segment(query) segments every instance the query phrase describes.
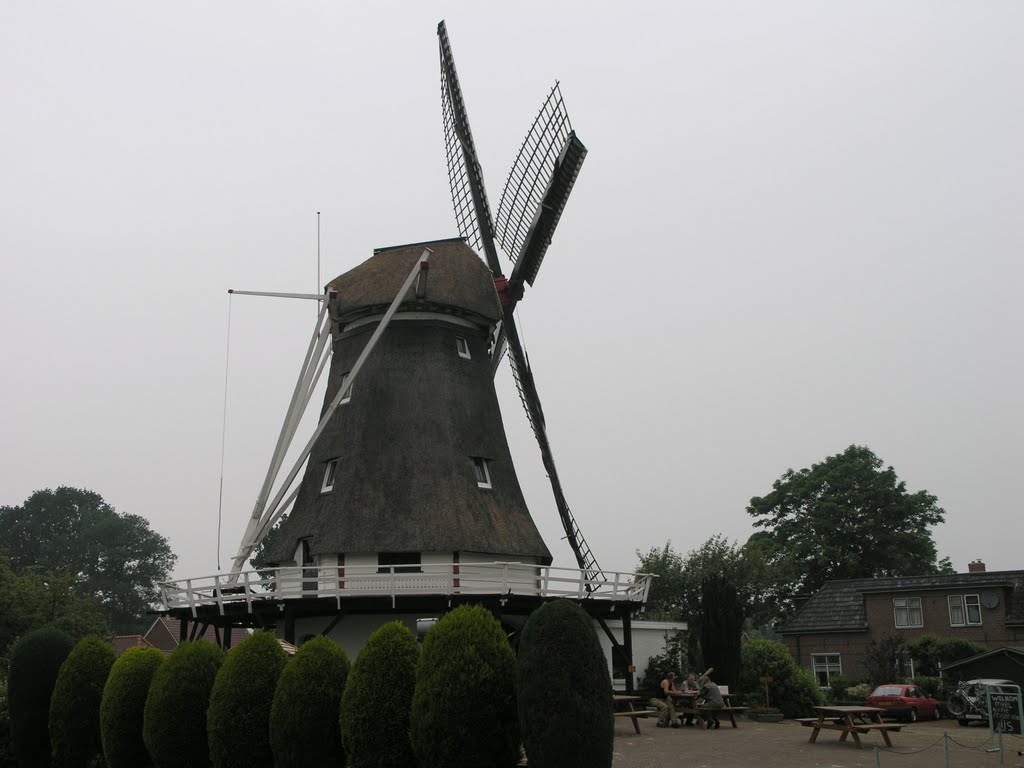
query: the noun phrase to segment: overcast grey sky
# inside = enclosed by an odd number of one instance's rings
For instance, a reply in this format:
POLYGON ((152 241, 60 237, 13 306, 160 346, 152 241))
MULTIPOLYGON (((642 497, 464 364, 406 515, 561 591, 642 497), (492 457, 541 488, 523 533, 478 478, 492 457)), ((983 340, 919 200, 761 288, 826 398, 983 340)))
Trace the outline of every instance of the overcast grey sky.
MULTIPOLYGON (((96 490, 121 511, 141 514, 172 541, 181 577, 214 573, 229 289, 316 291, 316 210, 322 211, 323 282, 367 259, 375 247, 457 235, 448 190, 441 127, 436 22, 445 17, 493 208, 523 136, 556 77, 588 156, 543 268, 518 310, 567 498, 603 567, 632 570, 636 551, 671 542, 685 551, 719 532, 743 542, 753 528, 744 507, 788 468, 805 467, 854 443, 868 445, 915 490, 933 492, 948 514, 936 543, 961 571, 976 557, 993 569, 1024 568, 1020 540, 1024 368, 1021 302, 1024 192, 1024 3, 994 1, 543 3, 6 2, 0 3, 0 361, 0 504, 19 504, 35 489, 71 484, 96 490)), ((232 308, 222 558, 226 568, 259 489, 315 317, 312 302, 235 297, 232 308)), ((573 566, 538 455, 505 365, 497 384, 512 449, 532 513, 560 565, 573 566)))

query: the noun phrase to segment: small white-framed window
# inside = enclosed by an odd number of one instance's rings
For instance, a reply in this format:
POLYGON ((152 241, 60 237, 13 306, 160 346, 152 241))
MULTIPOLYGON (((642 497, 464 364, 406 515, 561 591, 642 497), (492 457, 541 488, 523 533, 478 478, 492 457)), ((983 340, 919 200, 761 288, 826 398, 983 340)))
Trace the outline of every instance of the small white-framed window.
POLYGON ((923 627, 923 619, 921 597, 894 597, 893 601, 895 624, 896 628, 916 628, 923 627))
MULTIPOLYGON (((342 375, 341 387, 343 390, 350 378, 350 372, 344 372, 342 375)), ((345 404, 350 402, 352 393, 351 388, 348 393, 339 401, 339 404, 345 404)))
POLYGON ((332 459, 326 463, 323 481, 321 489, 322 494, 328 493, 332 491, 335 485, 338 460, 336 459, 332 459))
POLYGON ((471 359, 470 351, 467 339, 461 336, 456 336, 456 345, 459 356, 465 359, 471 359))
POLYGON ((472 457, 478 488, 492 488, 489 470, 489 463, 488 459, 480 457, 472 457))
POLYGON ((979 595, 950 595, 947 599, 949 608, 950 626, 980 626, 982 622, 980 599, 979 595))
POLYGON ((812 654, 811 656, 813 673, 820 688, 829 688, 831 684, 831 679, 842 675, 841 657, 840 654, 812 654))

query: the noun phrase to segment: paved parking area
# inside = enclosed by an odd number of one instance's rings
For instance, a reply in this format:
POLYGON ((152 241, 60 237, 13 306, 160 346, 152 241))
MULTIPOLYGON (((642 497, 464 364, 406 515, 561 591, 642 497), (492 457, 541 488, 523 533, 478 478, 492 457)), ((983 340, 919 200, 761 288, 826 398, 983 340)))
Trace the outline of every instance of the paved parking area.
POLYGON ((942 768, 946 765, 943 733, 949 734, 949 768, 1024 767, 1024 757, 1017 757, 1017 750, 1024 750, 1024 740, 1018 737, 1004 736, 1004 762, 1000 763, 1000 753, 985 751, 999 745, 986 729, 975 726, 963 728, 948 720, 907 725, 898 733, 892 733, 893 749, 886 749, 878 733, 861 736, 865 749, 859 750, 851 743, 838 742, 838 733, 821 732, 816 744, 807 743, 812 730, 790 720, 775 724, 765 724, 739 720, 739 729, 727 725, 718 730, 705 731, 695 728, 657 729, 652 718, 641 720, 641 734, 635 734, 630 723, 616 719, 613 768, 747 768, 889 768, 942 768), (880 747, 877 764, 874 746, 880 747))

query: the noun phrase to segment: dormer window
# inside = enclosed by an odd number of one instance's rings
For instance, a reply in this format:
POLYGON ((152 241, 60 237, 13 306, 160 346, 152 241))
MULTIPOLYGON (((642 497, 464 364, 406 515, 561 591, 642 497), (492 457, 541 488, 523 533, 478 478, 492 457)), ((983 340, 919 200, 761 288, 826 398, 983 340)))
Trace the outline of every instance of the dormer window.
POLYGON ((467 339, 458 335, 456 338, 456 345, 459 356, 465 359, 471 359, 471 356, 467 339))
MULTIPOLYGON (((350 372, 346 372, 342 374, 341 387, 343 390, 350 378, 350 372)), ((340 400, 339 404, 345 404, 350 402, 352 393, 350 389, 349 392, 340 400)))
POLYGON ((492 486, 489 471, 489 463, 488 459, 480 457, 472 457, 478 487, 490 489, 492 486))
POLYGON ((327 462, 325 466, 325 471, 321 491, 322 494, 330 493, 333 489, 335 484, 338 459, 334 459, 327 462))

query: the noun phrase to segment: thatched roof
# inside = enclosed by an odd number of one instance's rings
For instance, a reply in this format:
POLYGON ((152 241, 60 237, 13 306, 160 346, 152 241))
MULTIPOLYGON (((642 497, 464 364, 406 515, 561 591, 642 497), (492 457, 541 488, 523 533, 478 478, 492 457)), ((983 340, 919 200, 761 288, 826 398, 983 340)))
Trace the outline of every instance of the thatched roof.
MULTIPOLYGON (((503 559, 537 558, 545 564, 552 560, 525 504, 507 444, 487 354, 489 338, 501 310, 488 268, 461 240, 426 244, 433 249, 425 299, 413 303, 418 315, 396 315, 356 381, 350 402, 340 407, 313 449, 294 508, 268 556, 271 563, 291 563, 299 540, 309 538, 313 554, 393 552, 477 552, 503 559), (478 487, 473 457, 487 458, 492 488, 478 487), (338 462, 334 490, 322 494, 325 466, 334 459, 338 462), (471 359, 458 355, 455 337, 466 339, 471 359)), ((330 284, 338 294, 338 314, 326 400, 332 400, 377 323, 345 325, 344 319, 363 316, 367 303, 376 306, 390 303, 424 246, 416 245, 381 252, 330 284)))
POLYGON ((493 323, 501 318, 501 308, 494 287, 491 272, 475 252, 460 238, 377 249, 371 258, 330 282, 328 287, 338 294, 333 313, 343 321, 355 314, 363 314, 375 308, 383 309, 390 305, 413 266, 428 246, 433 252, 430 257, 425 296, 420 301, 410 300, 407 305, 427 303, 452 310, 460 314, 473 313, 493 323))

